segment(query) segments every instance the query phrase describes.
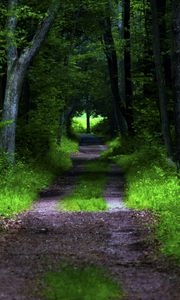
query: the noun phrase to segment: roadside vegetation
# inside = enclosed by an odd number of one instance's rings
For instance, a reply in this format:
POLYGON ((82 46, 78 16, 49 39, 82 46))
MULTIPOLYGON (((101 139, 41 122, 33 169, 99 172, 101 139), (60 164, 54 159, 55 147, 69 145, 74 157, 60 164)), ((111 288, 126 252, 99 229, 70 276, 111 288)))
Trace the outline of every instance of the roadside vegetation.
POLYGON ((103 195, 104 187, 106 183, 106 178, 105 173, 108 167, 106 163, 102 161, 90 162, 85 165, 85 171, 83 175, 79 176, 78 181, 75 186, 74 191, 69 195, 59 202, 59 209, 67 211, 103 211, 107 209, 107 205, 104 199, 103 195))
POLYGON ((42 294, 44 298, 42 299, 53 300, 59 299, 64 300, 73 300, 77 299, 90 300, 99 300, 120 299, 123 294, 122 290, 118 283, 105 274, 105 270, 97 267, 90 266, 85 268, 69 267, 65 267, 59 272, 50 272, 46 274, 43 280, 43 284, 44 288, 42 294))
POLYGON ((130 208, 141 210, 147 209, 153 212, 156 216, 158 221, 156 229, 157 236, 161 243, 161 249, 165 254, 175 256, 180 260, 180 250, 179 246, 180 236, 180 208, 179 204, 180 198, 179 180, 175 164, 171 161, 167 160, 163 147, 154 143, 151 145, 141 145, 132 141, 126 141, 125 146, 118 137, 109 144, 109 149, 102 155, 111 158, 117 162, 125 172, 126 182, 126 195, 125 199, 126 205, 130 208))
POLYGON ((66 139, 68 138, 63 137, 60 146, 54 145, 52 144, 48 153, 46 157, 40 159, 42 160, 35 161, 31 159, 29 162, 17 159, 15 166, 9 165, 4 155, 0 157, 0 171, 1 175, 0 188, 0 216, 10 216, 17 213, 21 212, 31 207, 32 202, 38 197, 38 192, 46 186, 51 183, 56 175, 69 169, 72 165, 72 163, 69 154, 70 152, 74 152, 78 150, 78 146, 76 142, 66 139))

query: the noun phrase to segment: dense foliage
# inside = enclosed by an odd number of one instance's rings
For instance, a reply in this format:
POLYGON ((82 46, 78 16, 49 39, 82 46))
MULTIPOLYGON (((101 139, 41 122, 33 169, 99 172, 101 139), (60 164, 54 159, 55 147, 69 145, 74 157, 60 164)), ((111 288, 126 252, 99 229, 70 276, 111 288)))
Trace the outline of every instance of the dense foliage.
POLYGON ((124 143, 121 150, 117 147, 117 155, 124 150, 124 156, 129 148, 128 155, 120 158, 120 162, 127 171, 127 180, 130 184, 127 195, 129 205, 136 208, 149 208, 159 212, 162 217, 162 224, 169 224, 166 231, 159 229, 159 236, 174 236, 169 252, 176 252, 176 221, 172 224, 169 220, 176 220, 177 193, 178 189, 176 170, 172 161, 176 163, 178 170, 180 159, 180 75, 179 71, 180 55, 180 6, 178 0, 166 1, 147 0, 143 1, 133 0, 110 1, 104 0, 95 1, 91 0, 51 1, 2 0, 0 4, 0 107, 1 119, 0 128, 1 132, 0 139, 1 152, 0 165, 1 178, 0 213, 5 215, 20 211, 27 207, 39 189, 49 182, 54 174, 54 167, 46 169, 47 165, 62 169, 70 165, 70 161, 63 159, 64 136, 74 136, 73 128, 77 128, 76 118, 85 112, 87 119, 87 131, 90 132, 90 115, 102 117, 101 125, 96 126, 96 132, 112 137, 118 135, 124 143), (23 195, 24 203, 19 201, 19 195, 23 195), (167 157, 173 166, 168 166, 167 157))

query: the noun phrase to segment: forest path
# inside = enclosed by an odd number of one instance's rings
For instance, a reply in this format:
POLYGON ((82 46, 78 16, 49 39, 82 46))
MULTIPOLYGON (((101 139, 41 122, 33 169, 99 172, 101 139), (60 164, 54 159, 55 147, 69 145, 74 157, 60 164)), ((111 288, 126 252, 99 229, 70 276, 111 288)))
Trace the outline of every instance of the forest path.
POLYGON ((91 159, 98 159, 100 152, 106 148, 99 139, 88 136, 83 136, 79 153, 72 155, 74 163, 72 170, 65 175, 59 177, 55 183, 41 193, 41 197, 32 210, 19 216, 22 225, 7 232, 0 234, 0 300, 38 300, 43 299, 36 294, 38 287, 37 283, 48 270, 56 271, 65 263, 76 266, 85 266, 92 265, 105 267, 108 273, 122 284, 127 295, 122 299, 131 300, 161 300, 174 300, 179 299, 180 292, 179 287, 179 277, 176 271, 171 269, 162 257, 157 255, 156 246, 151 225, 153 221, 151 215, 146 212, 140 212, 126 209, 121 200, 118 208, 116 202, 118 195, 123 196, 123 180, 121 172, 114 164, 109 175, 109 180, 105 192, 105 196, 110 205, 110 212, 98 212, 94 213, 86 212, 56 212, 56 204, 59 198, 63 197, 72 191, 78 175, 84 173, 84 163, 91 159))

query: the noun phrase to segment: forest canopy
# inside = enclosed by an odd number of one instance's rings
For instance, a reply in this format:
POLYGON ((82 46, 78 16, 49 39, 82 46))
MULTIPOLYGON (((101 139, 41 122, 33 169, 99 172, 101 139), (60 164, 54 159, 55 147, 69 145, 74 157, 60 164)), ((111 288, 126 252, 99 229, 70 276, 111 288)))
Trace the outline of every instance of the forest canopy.
POLYGON ((0 21, 1 28, 0 33, 0 84, 1 88, 0 101, 2 114, 1 129, 1 149, 10 154, 12 161, 20 149, 25 148, 35 155, 42 153, 54 140, 58 140, 65 129, 69 135, 71 131, 71 123, 73 116, 88 110, 90 114, 101 115, 107 118, 109 135, 133 136, 152 144, 154 140, 159 143, 164 144, 168 157, 179 161, 179 73, 179 1, 136 1, 108 1, 104 0, 96 1, 29 1, 10 0, 1 2, 0 7, 1 14, 0 21))

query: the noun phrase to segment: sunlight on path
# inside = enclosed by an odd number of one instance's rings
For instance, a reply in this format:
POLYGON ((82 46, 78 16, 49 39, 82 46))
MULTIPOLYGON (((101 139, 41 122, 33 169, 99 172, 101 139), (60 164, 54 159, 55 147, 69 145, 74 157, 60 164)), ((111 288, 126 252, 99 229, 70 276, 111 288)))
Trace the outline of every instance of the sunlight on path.
POLYGON ((111 167, 111 171, 109 175, 108 176, 108 182, 105 189, 104 196, 108 206, 109 210, 109 212, 114 212, 124 210, 128 211, 129 210, 125 205, 123 202, 124 186, 123 177, 122 172, 119 167, 114 164, 112 164, 111 167))

